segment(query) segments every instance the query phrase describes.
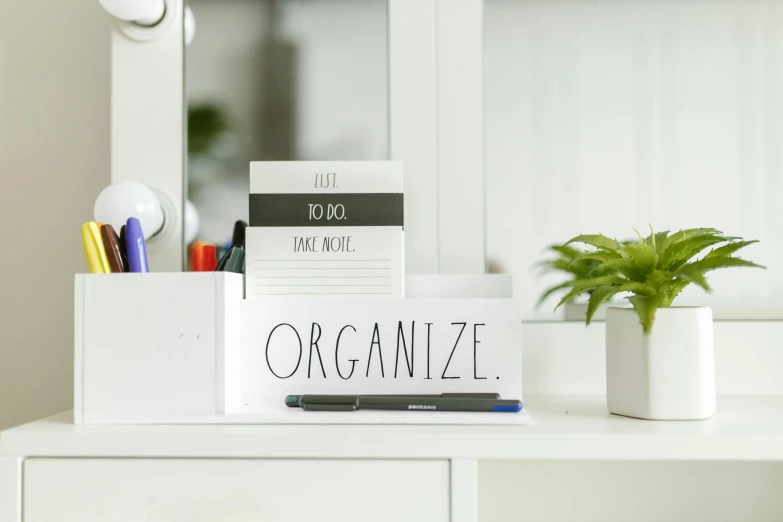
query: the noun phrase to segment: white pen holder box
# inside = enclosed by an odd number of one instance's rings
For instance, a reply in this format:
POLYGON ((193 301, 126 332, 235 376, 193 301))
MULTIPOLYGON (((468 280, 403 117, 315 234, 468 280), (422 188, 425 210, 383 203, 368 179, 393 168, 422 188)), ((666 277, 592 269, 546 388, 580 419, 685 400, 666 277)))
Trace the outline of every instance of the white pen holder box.
POLYGON ((500 393, 503 398, 522 399, 522 351, 518 302, 509 298, 510 279, 506 276, 430 277, 416 276, 407 280, 409 299, 243 299, 243 279, 238 273, 195 273, 89 274, 75 276, 75 422, 89 424, 181 423, 331 423, 517 424, 525 421, 526 415, 429 412, 387 412, 317 413, 284 406, 286 394, 381 394, 500 393))
POLYGON ((239 343, 243 281, 242 275, 222 272, 192 272, 188 273, 102 274, 80 274, 75 277, 75 384, 74 409, 76 422, 119 422, 133 418, 153 421, 189 417, 209 417, 226 413, 225 357, 239 343))

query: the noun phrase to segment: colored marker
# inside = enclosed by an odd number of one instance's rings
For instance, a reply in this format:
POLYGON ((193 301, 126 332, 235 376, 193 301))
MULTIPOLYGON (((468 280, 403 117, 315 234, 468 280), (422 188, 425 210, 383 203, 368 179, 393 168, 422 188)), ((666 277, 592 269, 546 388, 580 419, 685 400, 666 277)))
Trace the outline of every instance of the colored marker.
POLYGON ((189 266, 191 271, 200 271, 202 254, 204 243, 200 241, 196 241, 190 246, 189 266))
MULTIPOLYGON (((499 393, 446 393, 442 394, 409 394, 387 395, 370 395, 366 396, 346 395, 307 395, 310 404, 345 404, 354 405, 357 398, 368 397, 384 397, 426 399, 438 398, 439 399, 473 399, 496 400, 502 399, 499 393)), ((301 407, 301 402, 303 395, 289 395, 285 397, 285 404, 289 407, 301 407)))
POLYGON ((516 413, 522 410, 522 401, 501 399, 495 394, 443 394, 439 395, 315 395, 287 396, 284 401, 289 408, 298 406, 307 411, 340 411, 373 410, 417 411, 485 412, 504 413, 516 413))
POLYGON ((98 226, 95 222, 90 222, 82 224, 81 231, 83 248, 90 272, 95 273, 110 273, 111 270, 109 264, 103 244, 98 226))
POLYGON ((245 251, 242 247, 236 246, 231 248, 230 256, 226 264, 224 269, 226 272, 239 273, 244 273, 244 269, 245 251))
POLYGON ((113 273, 120 273, 125 271, 125 263, 120 245, 119 238, 113 227, 109 224, 105 224, 100 227, 101 237, 111 271, 113 273))
POLYGON ((201 266, 199 271, 215 271, 217 263, 216 254, 216 247, 213 245, 204 245, 201 255, 201 266))
POLYGON ((245 248, 245 240, 247 224, 246 222, 240 220, 235 223, 233 232, 232 236, 231 245, 240 247, 245 248))
POLYGON ((140 222, 137 218, 132 217, 127 219, 126 228, 126 252, 128 259, 129 271, 136 273, 144 273, 149 272, 145 241, 140 222))
POLYGON ((416 411, 486 412, 503 413, 516 413, 522 410, 522 401, 514 400, 475 398, 469 396, 457 397, 396 396, 392 395, 384 396, 332 396, 302 395, 299 399, 299 406, 306 411, 343 411, 372 410, 416 411))
POLYGON ((119 238, 120 247, 123 259, 125 271, 127 272, 130 270, 127 256, 126 243, 126 226, 127 225, 123 224, 120 231, 119 238))
POLYGON ((216 267, 216 271, 225 271, 225 267, 231 255, 231 254, 235 247, 229 247, 226 251, 220 258, 218 262, 216 267))

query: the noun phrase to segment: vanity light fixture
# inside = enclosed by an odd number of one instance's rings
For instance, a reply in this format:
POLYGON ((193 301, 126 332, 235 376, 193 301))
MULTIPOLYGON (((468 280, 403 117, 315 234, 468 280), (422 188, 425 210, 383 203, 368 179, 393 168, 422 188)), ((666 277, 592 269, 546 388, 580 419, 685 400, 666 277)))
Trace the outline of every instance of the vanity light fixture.
MULTIPOLYGON (((95 201, 93 213, 95 221, 110 224, 117 232, 130 216, 138 219, 141 225, 145 240, 152 240, 153 245, 170 235, 177 218, 177 213, 171 200, 165 193, 151 188, 146 184, 135 181, 122 181, 111 184, 102 190, 95 201)), ((185 200, 184 229, 185 244, 191 243, 197 237, 200 221, 198 212, 190 200, 185 200)))
POLYGON ((102 7, 112 16, 120 20, 134 23, 141 26, 149 27, 157 25, 164 18, 166 11, 166 4, 164 0, 99 0, 102 7))
MULTIPOLYGON (((143 41, 148 41, 157 39, 167 30, 176 18, 172 10, 176 8, 177 2, 162 0, 98 0, 103 9, 116 19, 118 28, 127 36, 134 40, 143 41)), ((195 36, 196 22, 193 12, 187 4, 184 8, 183 24, 185 45, 189 45, 195 36)))

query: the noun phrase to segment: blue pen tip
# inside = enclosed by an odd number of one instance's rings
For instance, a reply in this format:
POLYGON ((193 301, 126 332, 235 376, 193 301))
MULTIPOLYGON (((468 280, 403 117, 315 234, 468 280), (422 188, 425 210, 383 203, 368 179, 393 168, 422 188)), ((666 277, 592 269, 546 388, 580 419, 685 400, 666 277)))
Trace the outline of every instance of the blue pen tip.
POLYGON ((517 405, 499 405, 493 406, 492 412, 520 412, 522 409, 522 404, 518 403, 517 405))

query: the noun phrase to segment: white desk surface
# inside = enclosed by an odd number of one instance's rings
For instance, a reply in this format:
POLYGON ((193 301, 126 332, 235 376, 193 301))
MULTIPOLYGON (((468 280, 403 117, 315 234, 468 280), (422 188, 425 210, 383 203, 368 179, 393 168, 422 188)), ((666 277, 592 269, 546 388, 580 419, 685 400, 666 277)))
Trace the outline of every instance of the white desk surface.
POLYGON ((73 425, 70 411, 0 433, 0 456, 50 457, 267 458, 516 459, 625 460, 752 460, 783 461, 783 396, 727 396, 718 398, 718 414, 706 421, 644 421, 607 414, 603 397, 526 397, 526 407, 534 418, 528 426, 467 426, 223 425, 73 425))

